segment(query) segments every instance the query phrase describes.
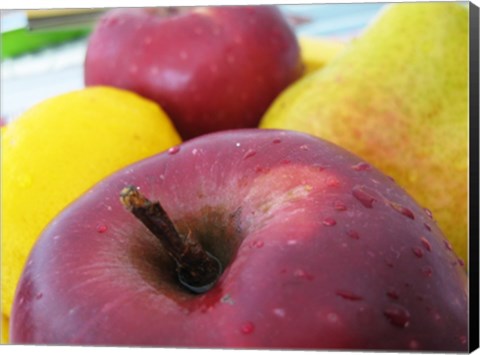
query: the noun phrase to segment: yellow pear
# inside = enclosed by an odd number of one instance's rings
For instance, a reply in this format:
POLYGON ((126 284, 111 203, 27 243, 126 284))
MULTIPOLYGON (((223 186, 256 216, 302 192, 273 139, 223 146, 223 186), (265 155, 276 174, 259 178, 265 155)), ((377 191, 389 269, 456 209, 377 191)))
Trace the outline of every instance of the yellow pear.
POLYGON ((467 240, 468 117, 468 7, 452 2, 434 2, 430 3, 406 3, 392 4, 385 8, 360 37, 351 43, 337 58, 322 69, 300 79, 280 95, 262 119, 259 127, 289 129, 307 132, 331 141, 352 151, 391 176, 421 204, 432 211, 434 218, 450 241, 458 255, 465 259, 467 255, 467 240))
POLYGON ((47 100, 35 106, 2 129, 1 192, 1 301, 3 326, 9 316, 16 286, 27 257, 40 232, 63 208, 104 177, 129 164, 157 153, 179 143, 180 138, 170 120, 158 105, 135 94, 118 89, 103 87, 93 87, 64 94, 47 100))
POLYGON ((345 42, 325 37, 303 36, 299 36, 298 39, 301 54, 301 58, 305 68, 304 75, 309 74, 324 67, 328 63, 332 61, 346 46, 345 42))

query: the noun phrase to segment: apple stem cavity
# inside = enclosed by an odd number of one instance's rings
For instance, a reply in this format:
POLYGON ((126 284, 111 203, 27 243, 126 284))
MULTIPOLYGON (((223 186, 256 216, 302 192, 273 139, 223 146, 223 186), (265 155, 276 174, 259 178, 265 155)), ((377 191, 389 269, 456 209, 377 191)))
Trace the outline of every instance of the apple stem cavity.
POLYGON ((176 270, 180 284, 192 292, 198 294, 205 293, 214 286, 222 272, 222 265, 218 259, 206 251, 198 241, 193 238, 189 232, 186 236, 179 235, 173 223, 159 202, 153 202, 149 200, 139 192, 138 188, 134 186, 126 186, 120 193, 120 199, 123 205, 156 236, 170 257, 176 262, 177 268, 176 270))

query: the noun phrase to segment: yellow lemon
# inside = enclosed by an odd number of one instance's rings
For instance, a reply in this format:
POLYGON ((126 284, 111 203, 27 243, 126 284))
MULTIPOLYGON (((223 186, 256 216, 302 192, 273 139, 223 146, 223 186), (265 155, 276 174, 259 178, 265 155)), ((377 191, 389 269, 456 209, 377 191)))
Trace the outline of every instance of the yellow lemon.
POLYGON ((8 338, 9 328, 8 330, 9 325, 9 321, 7 317, 6 316, 2 314, 2 327, 1 336, 1 340, 0 344, 7 344, 8 342, 8 338))
POLYGON ((26 260, 32 247, 42 230, 63 208, 104 177, 129 164, 160 152, 181 142, 179 136, 166 114, 158 105, 131 92, 107 87, 91 87, 58 96, 40 103, 9 124, 7 129, 2 130, 1 155, 1 297, 2 315, 9 317, 16 286, 26 260))

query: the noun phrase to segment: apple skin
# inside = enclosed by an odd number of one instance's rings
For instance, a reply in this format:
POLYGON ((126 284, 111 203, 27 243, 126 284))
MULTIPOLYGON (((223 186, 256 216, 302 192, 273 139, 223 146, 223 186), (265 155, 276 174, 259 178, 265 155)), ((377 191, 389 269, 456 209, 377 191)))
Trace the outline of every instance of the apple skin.
POLYGON ((30 255, 18 287, 11 320, 11 339, 12 343, 245 348, 320 349, 388 349, 467 351, 467 280, 465 271, 431 216, 391 179, 340 147, 305 134, 288 131, 245 129, 214 133, 193 139, 163 153, 136 163, 106 178, 61 213, 44 231, 30 255), (210 253, 218 257, 224 266, 224 272, 213 288, 203 294, 195 295, 182 288, 177 281, 173 264, 163 251, 158 240, 119 203, 119 190, 132 183, 153 201, 160 201, 180 233, 192 233, 210 253))
POLYGON ((280 92, 302 75, 303 70, 297 38, 276 6, 211 6, 183 10, 178 14, 165 15, 165 9, 156 10, 147 8, 110 10, 101 18, 89 40, 84 67, 85 85, 110 85, 133 91, 157 102, 169 115, 184 140, 210 132, 235 128, 256 127, 263 114, 280 92))

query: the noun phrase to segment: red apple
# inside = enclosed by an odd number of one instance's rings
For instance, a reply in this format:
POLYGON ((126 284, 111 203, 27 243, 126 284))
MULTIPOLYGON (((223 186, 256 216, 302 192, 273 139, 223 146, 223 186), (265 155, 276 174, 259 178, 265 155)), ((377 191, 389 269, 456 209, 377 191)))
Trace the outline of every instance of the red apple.
POLYGON ((89 41, 85 64, 85 85, 110 85, 134 91, 159 103, 168 113, 182 137, 186 139, 209 132, 235 128, 256 127, 261 117, 275 97, 287 86, 301 75, 303 68, 296 36, 287 23, 279 9, 274 6, 220 6, 216 7, 157 9, 140 8, 111 10, 100 20, 89 41))
POLYGON ((105 179, 62 212, 46 229, 33 249, 18 286, 11 321, 11 339, 13 343, 245 348, 322 349, 362 349, 467 351, 467 312, 466 273, 429 212, 420 206, 392 180, 357 157, 335 145, 301 133, 271 130, 246 129, 214 133, 188 141, 166 152, 134 164, 105 179))

